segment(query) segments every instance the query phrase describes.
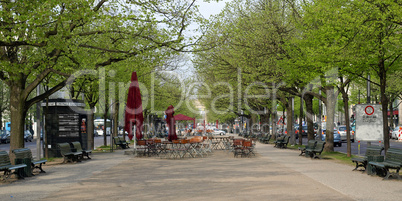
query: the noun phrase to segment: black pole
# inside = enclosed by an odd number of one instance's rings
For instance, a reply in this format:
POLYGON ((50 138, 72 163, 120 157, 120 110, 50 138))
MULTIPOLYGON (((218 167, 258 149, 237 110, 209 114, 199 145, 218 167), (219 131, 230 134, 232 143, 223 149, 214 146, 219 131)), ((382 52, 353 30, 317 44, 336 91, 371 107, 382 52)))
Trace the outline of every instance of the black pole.
POLYGON ((367 104, 370 104, 371 100, 370 99, 371 94, 370 85, 370 75, 368 75, 367 80, 367 104))

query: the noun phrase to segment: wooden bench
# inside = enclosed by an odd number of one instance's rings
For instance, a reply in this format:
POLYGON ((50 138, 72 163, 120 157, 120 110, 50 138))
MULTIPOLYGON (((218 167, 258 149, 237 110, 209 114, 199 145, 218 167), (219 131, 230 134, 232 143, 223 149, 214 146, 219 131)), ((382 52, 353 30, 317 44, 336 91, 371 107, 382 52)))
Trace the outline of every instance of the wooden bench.
POLYGON ((83 150, 81 145, 80 142, 76 141, 75 142, 71 142, 71 146, 72 145, 74 150, 72 151, 78 152, 82 152, 82 159, 85 155, 88 159, 92 159, 89 156, 90 153, 91 155, 92 151, 93 150, 83 150))
POLYGON ((271 134, 266 134, 265 136, 259 139, 260 142, 266 144, 268 144, 272 136, 271 134))
POLYGON ((368 164, 374 167, 374 171, 377 173, 381 173, 382 172, 386 173, 384 179, 389 179, 390 176, 397 177, 395 178, 401 179, 399 173, 399 171, 402 165, 402 149, 393 148, 389 148, 386 153, 385 158, 383 162, 376 162, 372 161, 368 162, 368 164), (391 169, 395 169, 395 173, 390 171, 391 169))
POLYGON ((287 148, 287 146, 289 142, 290 137, 286 135, 284 136, 282 137, 284 138, 280 137, 282 139, 277 139, 275 142, 275 147, 280 148, 287 148))
POLYGON ((312 158, 320 158, 321 160, 321 154, 323 151, 324 147, 326 143, 327 142, 321 141, 317 141, 316 146, 313 148, 307 148, 305 151, 306 158, 308 156, 310 156, 312 158))
POLYGON ((301 156, 306 153, 306 149, 308 149, 312 150, 316 147, 317 141, 318 140, 309 140, 307 145, 304 147, 299 147, 299 150, 302 152, 298 155, 301 156))
POLYGON ((115 145, 121 147, 122 149, 126 149, 129 148, 129 143, 122 138, 124 137, 113 137, 115 145))
POLYGON ((353 171, 358 170, 359 167, 363 167, 365 169, 361 171, 366 171, 367 169, 367 165, 370 157, 371 158, 373 156, 381 155, 382 150, 384 150, 384 147, 378 146, 368 146, 366 150, 365 156, 363 157, 358 157, 350 159, 356 164, 356 166, 353 170, 353 171))
POLYGON ((24 179, 24 177, 22 173, 24 168, 28 166, 25 164, 20 164, 12 165, 10 161, 10 158, 7 152, 5 151, 0 151, 0 171, 3 171, 4 173, 2 177, 2 180, 7 180, 9 177, 11 173, 11 171, 15 171, 13 173, 17 174, 19 179, 24 179))
POLYGON ((80 162, 83 154, 81 153, 83 152, 75 152, 71 150, 70 144, 66 142, 67 143, 59 143, 57 144, 60 150, 60 152, 64 159, 63 163, 72 162, 80 162))
POLYGON ((42 164, 44 164, 48 161, 46 159, 36 160, 33 159, 32 152, 29 148, 18 148, 20 149, 15 149, 11 151, 14 153, 16 159, 24 160, 25 159, 30 159, 31 161, 31 175, 33 175, 33 171, 35 168, 39 169, 41 173, 46 173, 42 168, 42 164))

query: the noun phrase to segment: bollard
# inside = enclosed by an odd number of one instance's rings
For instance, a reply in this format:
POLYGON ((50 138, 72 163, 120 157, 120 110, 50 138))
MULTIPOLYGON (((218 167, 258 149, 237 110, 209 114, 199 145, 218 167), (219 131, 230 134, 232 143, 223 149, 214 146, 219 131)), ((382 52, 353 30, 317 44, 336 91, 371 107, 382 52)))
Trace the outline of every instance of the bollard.
POLYGON ((360 157, 360 141, 358 141, 358 154, 360 157))

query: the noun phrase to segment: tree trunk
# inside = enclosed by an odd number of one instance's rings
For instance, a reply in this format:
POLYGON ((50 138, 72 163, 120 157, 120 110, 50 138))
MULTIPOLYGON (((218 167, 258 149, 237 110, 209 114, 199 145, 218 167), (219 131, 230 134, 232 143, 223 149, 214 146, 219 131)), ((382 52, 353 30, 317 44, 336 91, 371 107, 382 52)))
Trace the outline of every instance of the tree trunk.
POLYGON ((255 130, 254 127, 256 120, 256 116, 254 114, 250 114, 250 119, 249 117, 246 125, 249 129, 248 130, 250 131, 250 135, 251 135, 255 134, 255 130))
POLYGON ((11 85, 10 88, 10 108, 11 116, 10 114, 11 119, 10 142, 10 159, 13 164, 14 162, 14 156, 12 153, 12 149, 23 148, 24 146, 24 140, 23 136, 24 130, 24 123, 26 111, 25 108, 25 99, 23 99, 21 94, 22 92, 22 87, 17 85, 11 85))
POLYGON ((303 96, 305 103, 306 101, 306 108, 307 130, 308 128, 307 133, 308 133, 307 136, 308 140, 313 140, 314 138, 314 133, 313 116, 314 112, 313 111, 313 96, 308 94, 306 94, 303 96))
POLYGON ((117 100, 114 100, 113 109, 113 123, 114 121, 113 128, 113 137, 119 136, 118 135, 118 116, 119 112, 118 110, 119 104, 117 100))
POLYGON ((334 118, 336 101, 337 99, 334 92, 334 88, 333 86, 330 86, 326 87, 326 92, 325 92, 327 97, 326 108, 327 117, 326 126, 326 144, 324 150, 324 151, 329 152, 333 152, 334 150, 334 118))
POLYGON ((107 112, 108 114, 107 105, 107 100, 105 104, 104 120, 103 132, 104 146, 107 146, 107 112))
POLYGON ((287 135, 290 136, 290 144, 294 145, 295 143, 295 137, 294 132, 291 131, 295 130, 293 128, 293 119, 292 110, 293 110, 291 101, 292 99, 292 97, 288 98, 287 101, 286 107, 287 113, 287 127, 286 125, 287 131, 287 135))
POLYGON ((277 117, 277 113, 276 115, 277 110, 275 109, 273 109, 272 114, 272 139, 274 139, 275 141, 276 137, 277 123, 277 121, 276 123, 277 117))
POLYGON ((262 131, 264 134, 268 134, 270 131, 270 125, 269 121, 271 113, 270 112, 269 110, 266 114, 261 115, 261 123, 262 131))
POLYGON ((386 72, 384 66, 384 61, 381 61, 379 65, 380 65, 380 70, 379 74, 380 80, 380 88, 381 100, 383 119, 383 136, 385 152, 388 150, 390 144, 389 143, 389 133, 387 132, 388 130, 388 120, 387 113, 388 99, 386 93, 386 72))
POLYGON ((349 100, 348 95, 344 89, 341 89, 341 91, 343 99, 345 115, 346 128, 347 142, 347 157, 351 157, 351 143, 350 128, 349 111, 349 107, 348 102, 349 100))
MULTIPOLYGON (((389 104, 390 118, 390 127, 392 128, 394 127, 393 112, 393 108, 392 103, 393 103, 395 99, 391 94, 389 101, 388 106, 389 104)), ((388 129, 388 133, 390 132, 388 129)))
POLYGON ((299 131, 298 129, 299 137, 299 145, 302 145, 302 129, 303 113, 303 98, 300 98, 300 108, 299 123, 299 131))
POLYGON ((90 111, 87 115, 87 126, 88 142, 88 149, 93 150, 94 150, 94 113, 91 111, 94 111, 94 107, 90 107, 90 111))

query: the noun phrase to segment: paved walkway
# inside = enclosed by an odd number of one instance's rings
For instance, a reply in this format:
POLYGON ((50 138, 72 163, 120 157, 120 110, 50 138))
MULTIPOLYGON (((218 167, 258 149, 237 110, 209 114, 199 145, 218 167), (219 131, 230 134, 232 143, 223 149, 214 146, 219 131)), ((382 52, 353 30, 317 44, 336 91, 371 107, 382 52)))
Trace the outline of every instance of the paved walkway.
POLYGON ((216 151, 210 156, 206 158, 196 158, 177 160, 127 156, 120 150, 113 153, 94 153, 92 159, 75 164, 66 164, 45 167, 46 173, 8 184, 0 186, 0 200, 164 200, 198 200, 202 201, 221 200, 324 200, 400 200, 402 196, 402 181, 390 180, 384 181, 379 177, 366 175, 356 171, 351 171, 354 167, 341 164, 328 160, 312 160, 308 158, 298 156, 299 151, 276 149, 271 145, 257 144, 257 156, 253 158, 234 158, 232 153, 225 151, 216 151))

